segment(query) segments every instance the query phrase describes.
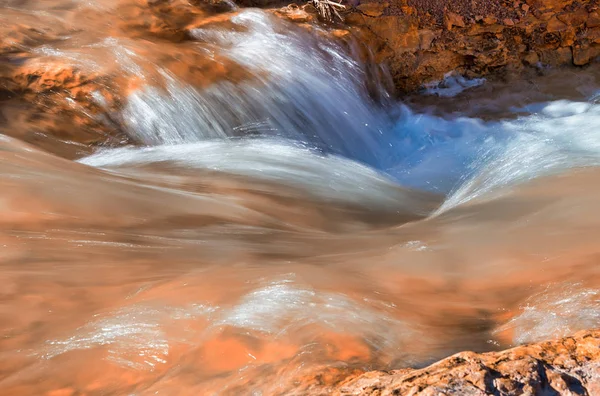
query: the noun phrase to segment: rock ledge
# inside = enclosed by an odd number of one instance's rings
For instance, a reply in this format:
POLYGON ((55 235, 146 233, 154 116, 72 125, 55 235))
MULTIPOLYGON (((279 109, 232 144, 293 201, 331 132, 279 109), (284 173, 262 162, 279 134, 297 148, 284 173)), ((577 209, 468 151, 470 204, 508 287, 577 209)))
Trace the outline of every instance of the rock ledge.
POLYGON ((386 372, 379 371, 353 375, 324 392, 340 395, 409 395, 413 396, 458 395, 600 395, 600 331, 585 331, 562 339, 521 346, 505 351, 479 354, 472 352, 463 352, 447 358, 423 369, 386 372))

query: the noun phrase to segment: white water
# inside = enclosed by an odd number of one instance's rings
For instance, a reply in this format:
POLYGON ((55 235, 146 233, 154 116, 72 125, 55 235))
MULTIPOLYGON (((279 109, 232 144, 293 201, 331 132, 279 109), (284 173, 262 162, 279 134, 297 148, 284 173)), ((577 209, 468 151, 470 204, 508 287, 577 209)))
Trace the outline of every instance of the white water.
MULTIPOLYGON (((0 140, 0 243, 3 247, 3 299, 2 355, 10 366, 0 388, 29 395, 69 386, 93 394, 207 393, 284 392, 297 376, 325 366, 370 369, 420 365, 462 349, 478 350, 553 337, 596 326, 600 280, 596 270, 599 192, 595 184, 600 157, 600 109, 595 96, 541 101, 524 106, 504 104, 511 116, 486 121, 460 114, 432 115, 400 103, 381 105, 367 95, 365 67, 336 43, 255 9, 233 14, 227 24, 198 28, 191 33, 199 49, 241 64, 250 76, 234 82, 223 77, 205 86, 194 86, 136 52, 150 44, 138 39, 101 38, 85 50, 66 37, 59 52, 48 46, 36 49, 41 62, 57 56, 91 70, 103 70, 106 50, 114 56, 108 62, 124 75, 142 74, 140 87, 130 90, 121 113, 113 116, 141 146, 104 148, 73 163, 7 137, 0 140), (547 284, 565 281, 568 285, 556 292, 547 284), (507 329, 514 333, 509 341, 498 335, 507 329), (514 313, 509 319, 495 316, 506 311, 514 313)), ((475 83, 453 81, 476 92, 475 83)))
POLYGON ((230 20, 243 31, 219 29, 194 29, 191 34, 200 41, 218 46, 221 54, 243 66, 253 73, 252 81, 236 84, 225 82, 217 83, 199 92, 179 84, 172 76, 167 76, 167 92, 163 94, 155 88, 149 87, 130 96, 123 116, 131 134, 150 145, 190 143, 212 138, 257 135, 306 141, 322 149, 376 165, 384 127, 389 118, 372 104, 360 82, 366 78, 361 66, 332 43, 309 35, 293 26, 279 23, 274 17, 256 9, 241 12, 230 20))

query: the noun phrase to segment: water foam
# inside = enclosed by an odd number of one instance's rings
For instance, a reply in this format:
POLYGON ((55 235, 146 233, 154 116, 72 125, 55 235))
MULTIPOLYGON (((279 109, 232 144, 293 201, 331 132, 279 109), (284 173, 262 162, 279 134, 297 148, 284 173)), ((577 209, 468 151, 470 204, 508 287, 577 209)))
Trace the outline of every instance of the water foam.
POLYGON ((597 328, 600 321, 600 291, 588 288, 578 283, 569 283, 571 284, 551 285, 542 292, 530 297, 520 308, 520 313, 504 325, 498 328, 495 332, 501 332, 509 330, 513 331, 513 343, 521 344, 568 336, 582 330, 597 328))
POLYGON ((317 38, 309 33, 259 10, 244 10, 230 20, 242 31, 214 28, 193 30, 192 35, 199 41, 204 41, 219 48, 220 53, 246 68, 252 75, 251 80, 235 84, 224 81, 216 83, 200 91, 180 84, 173 77, 167 77, 167 92, 149 86, 130 95, 124 118, 130 133, 147 145, 191 143, 211 138, 231 136, 261 135, 309 142, 325 150, 351 157, 370 164, 377 165, 377 150, 387 117, 373 105, 360 81, 364 81, 364 69, 335 44, 321 37, 317 38))
POLYGON ((342 157, 331 155, 323 155, 302 145, 294 145, 281 141, 261 139, 243 139, 239 140, 215 140, 183 145, 168 145, 145 148, 124 148, 101 151, 79 161, 91 166, 115 169, 140 166, 156 163, 169 163, 175 166, 191 169, 215 171, 277 183, 278 185, 298 188, 313 196, 328 201, 373 207, 383 210, 405 211, 421 215, 428 214, 436 200, 434 196, 419 193, 402 188, 395 182, 381 173, 369 167, 342 157))
POLYGON ((443 81, 435 81, 424 85, 424 94, 429 95, 436 95, 440 97, 454 97, 469 89, 484 85, 487 79, 482 78, 468 79, 454 72, 450 72, 445 75, 443 81))

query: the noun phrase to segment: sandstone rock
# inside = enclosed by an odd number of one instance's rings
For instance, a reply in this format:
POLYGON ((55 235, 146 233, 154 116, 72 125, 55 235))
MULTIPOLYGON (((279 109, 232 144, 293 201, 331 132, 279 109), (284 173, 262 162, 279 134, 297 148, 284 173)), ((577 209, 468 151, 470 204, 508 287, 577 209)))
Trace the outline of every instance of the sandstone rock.
POLYGON ((526 0, 527 4, 532 7, 543 10, 550 10, 555 11, 562 10, 566 4, 572 2, 568 0, 526 0))
POLYGON ((523 58, 523 62, 531 66, 536 66, 540 61, 540 59, 537 53, 535 52, 528 52, 523 58))
MULTIPOLYGON (((443 30, 439 29, 441 21, 431 20, 431 3, 419 0, 410 3, 416 11, 409 16, 399 11, 408 5, 404 0, 387 1, 384 13, 377 17, 368 17, 364 13, 350 12, 346 17, 359 31, 369 31, 367 45, 375 50, 378 61, 385 62, 389 67, 397 88, 403 90, 421 86, 424 82, 456 70, 475 77, 497 72, 518 70, 525 66, 537 67, 539 63, 552 66, 573 65, 573 54, 577 53, 577 62, 583 62, 588 51, 579 52, 573 48, 587 48, 588 43, 598 43, 600 32, 589 26, 600 25, 600 19, 592 4, 586 4, 571 0, 542 0, 510 1, 510 11, 516 13, 509 16, 490 12, 491 8, 470 14, 457 12, 460 8, 446 9, 443 13, 443 30), (451 62, 441 61, 450 55, 451 62), (435 32, 435 40, 431 32, 435 32)), ((360 5, 366 9, 376 10, 371 15, 379 14, 382 4, 372 0, 366 0, 360 5)), ((497 0, 490 0, 488 4, 504 4, 497 0)))
POLYGON ((557 19, 571 27, 577 27, 581 26, 585 24, 588 18, 588 13, 583 7, 573 11, 561 13, 557 15, 557 19))
POLYGON ((408 6, 402 6, 401 8, 402 12, 406 15, 416 15, 417 13, 417 12, 416 8, 408 6))
POLYGON ((584 46, 573 46, 573 61, 574 65, 581 66, 587 65, 589 63, 596 57, 600 56, 600 46, 584 46))
POLYGON ((484 18, 483 17, 483 22, 488 25, 496 24, 498 21, 498 19, 492 16, 488 16, 484 18))
POLYGON ((378 17, 382 15, 384 11, 388 6, 390 4, 386 3, 363 3, 365 4, 360 4, 357 8, 359 11, 366 15, 370 17, 378 17))
POLYGON ((549 32, 557 32, 566 30, 568 27, 568 25, 561 21, 555 16, 548 21, 548 23, 546 29, 549 32))
POLYGON ((491 25, 480 25, 474 24, 476 25, 472 25, 469 31, 469 36, 474 36, 481 35, 485 33, 498 34, 502 32, 505 28, 505 26, 499 24, 491 25))
POLYGON ((561 46, 564 47, 570 47, 575 43, 576 35, 576 30, 570 26, 565 30, 565 31, 561 32, 561 46))
POLYGON ((591 12, 593 13, 590 13, 586 22, 586 27, 591 28, 600 27, 600 13, 596 12, 591 12))
MULTIPOLYGON (((26 24, 0 26, 0 97, 1 102, 0 133, 13 136, 64 157, 73 158, 90 152, 94 146, 133 143, 124 133, 119 115, 124 102, 130 93, 145 84, 140 82, 145 78, 158 85, 164 80, 162 72, 167 72, 177 76, 181 81, 200 88, 222 79, 235 82, 248 77, 247 70, 219 53, 209 57, 199 49, 199 40, 190 33, 193 29, 205 26, 230 27, 232 13, 218 14, 220 0, 145 0, 116 2, 115 9, 121 17, 108 26, 110 36, 131 38, 144 37, 136 43, 136 54, 146 62, 137 62, 135 74, 120 62, 112 60, 113 53, 96 48, 98 64, 76 61, 69 57, 40 54, 34 48, 43 45, 53 46, 60 38, 73 33, 60 23, 34 28, 26 24), (160 38, 158 44, 152 38, 160 38)), ((105 16, 98 10, 83 9, 85 20, 104 23, 105 16)), ((17 14, 14 19, 25 22, 38 22, 27 15, 17 14)), ((311 18, 296 9, 301 18, 311 18)), ((298 15, 287 15, 289 20, 298 15)))
POLYGON ((466 26, 464 18, 460 15, 452 12, 448 12, 445 16, 445 24, 447 29, 450 30, 454 27, 458 27, 463 28, 466 26))
POLYGON ((431 48, 432 43, 436 37, 436 33, 430 30, 421 30, 418 32, 419 38, 419 48, 422 50, 427 50, 431 48))
MULTIPOLYGON (((420 40, 416 24, 413 18, 406 16, 383 16, 376 18, 365 17, 361 15, 362 19, 352 19, 351 14, 346 17, 346 21, 350 20, 352 24, 357 24, 366 28, 385 44, 391 50, 400 52, 413 51, 419 50, 420 40)), ((376 47, 377 43, 371 43, 376 47)))
POLYGON ((291 4, 286 7, 283 7, 274 12, 278 15, 292 22, 299 23, 305 23, 313 21, 316 19, 316 14, 307 12, 305 9, 301 8, 294 4, 291 4))
POLYGON ((568 65, 572 64, 573 59, 572 52, 571 48, 559 48, 557 49, 548 49, 540 51, 540 60, 543 64, 553 66, 568 65))
POLYGON ((471 352, 463 352, 450 357, 423 369, 386 372, 379 371, 352 376, 331 388, 334 395, 409 395, 413 396, 462 395, 502 395, 506 396, 554 394, 575 395, 595 395, 600 388, 600 331, 582 332, 560 340, 517 347, 506 351, 478 354, 471 352))
POLYGON ((600 27, 592 29, 591 29, 587 31, 585 36, 584 37, 591 42, 594 43, 600 44, 600 27))

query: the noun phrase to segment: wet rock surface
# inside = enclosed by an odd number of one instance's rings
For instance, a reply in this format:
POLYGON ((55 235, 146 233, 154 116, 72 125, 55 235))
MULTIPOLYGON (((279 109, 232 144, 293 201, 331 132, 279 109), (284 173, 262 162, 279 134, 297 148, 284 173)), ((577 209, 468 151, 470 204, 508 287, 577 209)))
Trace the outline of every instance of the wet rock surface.
MULTIPOLYGON (((106 18, 107 10, 100 8, 67 7, 59 1, 48 2, 48 8, 60 8, 65 18, 49 21, 37 12, 22 12, 8 4, 0 24, 0 131, 69 158, 89 154, 91 147, 136 143, 124 132, 119 115, 129 93, 150 82, 154 85, 164 84, 163 71, 168 72, 192 87, 201 89, 217 81, 238 82, 252 77, 244 68, 222 55, 201 32, 240 29, 230 21, 237 13, 235 4, 224 1, 140 0, 114 2, 109 11, 120 18, 106 18), (104 36, 118 41, 123 53, 110 53, 110 43, 103 43, 104 36), (103 58, 107 61, 99 65, 89 61, 103 58)), ((600 3, 596 0, 585 2, 566 0, 547 1, 531 0, 477 2, 416 0, 347 2, 343 11, 344 23, 323 23, 312 4, 251 3, 242 5, 272 7, 271 14, 343 43, 365 60, 369 80, 381 71, 373 65, 386 65, 398 93, 418 91, 425 83, 442 80, 447 73, 454 72, 470 77, 493 76, 502 79, 526 75, 526 69, 543 74, 548 67, 588 65, 600 55, 600 3)), ((375 97, 380 89, 367 82, 370 93, 375 97)))
POLYGON ((60 8, 65 17, 60 20, 46 17, 35 8, 11 8, 16 5, 9 3, 0 16, 0 133, 15 137, 67 158, 76 158, 90 153, 98 146, 117 146, 137 142, 124 132, 121 112, 129 94, 146 84, 160 86, 165 84, 164 72, 176 77, 182 82, 196 88, 205 87, 217 81, 227 80, 234 83, 248 77, 243 68, 216 52, 210 45, 192 35, 196 29, 226 27, 233 15, 231 4, 214 1, 118 1, 109 10, 99 7, 68 6, 68 2, 53 2, 47 4, 48 9, 60 8))
MULTIPOLYGON (((561 395, 594 395, 600 393, 600 331, 586 331, 562 339, 521 346, 505 351, 480 354, 469 352, 462 352, 419 370, 407 369, 388 372, 378 371, 352 375, 343 381, 331 386, 315 385, 319 377, 308 383, 306 391, 316 394, 355 395, 561 395)), ((329 373, 324 373, 323 378, 336 379, 329 373)))
POLYGON ((582 1, 563 0, 549 1, 533 0, 508 2, 499 0, 481 2, 412 0, 392 1, 364 1, 352 8, 346 16, 346 23, 357 30, 366 44, 373 50, 377 61, 389 65, 396 86, 402 91, 411 91, 417 89, 425 82, 442 79, 447 72, 456 71, 471 77, 491 75, 509 75, 522 72, 524 68, 531 67, 541 69, 547 67, 587 65, 600 55, 600 26, 598 22, 598 0, 582 1))

